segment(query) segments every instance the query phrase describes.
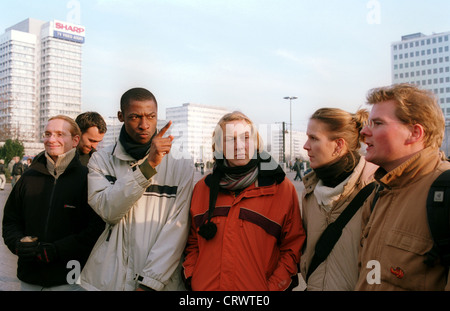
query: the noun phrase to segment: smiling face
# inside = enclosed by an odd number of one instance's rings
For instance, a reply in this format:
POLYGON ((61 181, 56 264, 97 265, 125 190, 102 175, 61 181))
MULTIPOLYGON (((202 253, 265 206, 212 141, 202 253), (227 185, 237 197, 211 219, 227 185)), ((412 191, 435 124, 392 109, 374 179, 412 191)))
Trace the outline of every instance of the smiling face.
POLYGON ((401 122, 396 116, 395 112, 396 106, 394 100, 390 100, 374 104, 369 116, 370 126, 365 126, 361 131, 367 145, 366 154, 366 160, 382 167, 388 172, 402 163, 411 153, 408 143, 407 143, 411 133, 410 127, 401 122))
POLYGON ((310 160, 310 165, 312 169, 319 168, 332 163, 337 160, 336 151, 338 147, 338 141, 329 139, 330 134, 327 128, 325 123, 315 119, 310 119, 307 129, 307 134, 308 138, 303 148, 308 151, 308 155, 310 160))
POLYGON ((63 154, 76 147, 78 144, 80 138, 78 135, 72 136, 71 131, 71 125, 67 121, 60 119, 53 119, 48 122, 44 134, 44 146, 46 151, 51 158, 55 161, 57 160, 58 156, 63 154))
POLYGON ((155 102, 151 100, 138 101, 134 100, 130 100, 130 101, 126 108, 118 113, 118 119, 122 122, 124 122, 125 129, 128 135, 138 144, 145 144, 149 142, 156 131, 157 123, 157 106, 155 102))

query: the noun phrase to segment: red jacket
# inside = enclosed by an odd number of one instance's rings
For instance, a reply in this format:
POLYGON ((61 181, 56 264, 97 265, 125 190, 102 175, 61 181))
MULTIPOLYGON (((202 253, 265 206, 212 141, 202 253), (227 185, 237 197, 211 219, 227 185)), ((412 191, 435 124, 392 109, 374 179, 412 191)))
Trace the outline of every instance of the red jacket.
POLYGON ((208 241, 198 234, 198 228, 206 221, 208 214, 209 194, 210 190, 208 184, 210 175, 196 183, 192 197, 190 213, 191 217, 191 228, 185 252, 186 256, 183 266, 185 279, 191 278, 190 283, 193 290, 208 291, 216 290, 223 291, 236 290, 240 291, 273 290, 285 290, 296 285, 292 280, 297 280, 297 270, 300 258, 300 252, 305 239, 305 234, 302 224, 297 193, 291 181, 285 178, 279 185, 271 178, 259 178, 257 187, 253 184, 239 193, 227 192, 223 190, 219 192, 212 220, 217 226, 217 232, 214 238, 208 241))

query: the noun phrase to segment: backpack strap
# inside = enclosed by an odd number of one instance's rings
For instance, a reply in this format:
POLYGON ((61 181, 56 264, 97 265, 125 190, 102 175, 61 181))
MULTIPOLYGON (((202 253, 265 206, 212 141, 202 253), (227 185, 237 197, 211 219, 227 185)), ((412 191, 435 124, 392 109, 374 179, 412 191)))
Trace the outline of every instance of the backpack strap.
POLYGON ((341 214, 333 223, 329 224, 320 237, 315 247, 315 252, 308 270, 306 278, 306 282, 315 270, 328 256, 341 236, 343 228, 360 208, 366 199, 374 190, 376 183, 372 182, 359 191, 358 193, 341 214))
POLYGON ((434 242, 433 248, 426 254, 427 258, 424 262, 430 266, 434 266, 438 258, 441 265, 450 266, 450 170, 447 170, 440 175, 433 183, 430 188, 427 199, 427 212, 428 222, 434 242))

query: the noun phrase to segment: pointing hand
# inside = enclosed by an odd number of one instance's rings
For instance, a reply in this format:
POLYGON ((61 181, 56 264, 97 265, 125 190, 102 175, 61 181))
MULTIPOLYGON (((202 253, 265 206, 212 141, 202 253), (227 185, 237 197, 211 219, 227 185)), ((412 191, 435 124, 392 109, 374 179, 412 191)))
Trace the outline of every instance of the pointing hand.
POLYGON ((163 137, 172 124, 172 121, 169 121, 160 131, 160 132, 153 137, 148 158, 147 159, 148 163, 154 168, 161 163, 164 156, 170 152, 172 144, 174 138, 171 134, 167 137, 163 137))

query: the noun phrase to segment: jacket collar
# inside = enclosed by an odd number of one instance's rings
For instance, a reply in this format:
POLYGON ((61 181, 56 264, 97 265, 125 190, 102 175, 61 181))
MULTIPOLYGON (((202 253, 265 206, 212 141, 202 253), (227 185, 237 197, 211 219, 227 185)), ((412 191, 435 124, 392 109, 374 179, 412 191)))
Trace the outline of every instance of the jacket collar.
MULTIPOLYGON (((37 154, 30 167, 30 168, 47 175, 51 175, 47 167, 47 162, 48 160, 45 151, 41 151, 38 155, 37 154)), ((64 171, 66 171, 75 167, 81 166, 81 163, 77 152, 75 152, 75 154, 68 165, 64 171)))
POLYGON ((436 148, 428 147, 419 152, 390 172, 386 172, 383 168, 379 168, 375 173, 375 179, 389 189, 393 188, 402 187, 413 182, 421 177, 434 171, 442 160, 441 151, 436 148))
MULTIPOLYGON (((355 189, 355 185, 356 187, 361 180, 360 177, 363 174, 365 166, 367 163, 364 157, 361 157, 359 162, 350 176, 350 178, 344 187, 342 194, 344 197, 355 189)), ((313 192, 315 188, 319 181, 318 175, 313 171, 306 175, 303 179, 306 194, 313 192)))

